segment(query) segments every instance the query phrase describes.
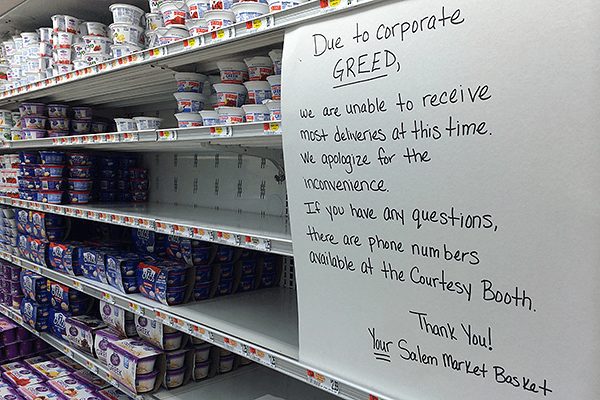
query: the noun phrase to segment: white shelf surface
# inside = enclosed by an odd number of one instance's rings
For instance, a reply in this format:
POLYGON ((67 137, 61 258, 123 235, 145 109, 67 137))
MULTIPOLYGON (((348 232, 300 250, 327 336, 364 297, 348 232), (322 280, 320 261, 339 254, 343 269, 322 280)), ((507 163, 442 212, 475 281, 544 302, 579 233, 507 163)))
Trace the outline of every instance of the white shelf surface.
POLYGON ((53 213, 78 218, 152 230, 157 232, 265 251, 291 256, 293 252, 290 229, 287 217, 263 216, 257 213, 239 213, 235 211, 179 205, 178 206, 158 203, 101 203, 85 205, 55 205, 4 197, 0 197, 0 204, 16 207, 53 213))

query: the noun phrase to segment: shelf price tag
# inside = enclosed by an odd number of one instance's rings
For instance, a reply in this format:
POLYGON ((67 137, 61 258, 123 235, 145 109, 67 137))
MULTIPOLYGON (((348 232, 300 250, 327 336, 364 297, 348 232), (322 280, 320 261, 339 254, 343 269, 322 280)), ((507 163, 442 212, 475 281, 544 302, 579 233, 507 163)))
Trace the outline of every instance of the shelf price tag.
POLYGON ((85 360, 85 364, 86 368, 92 372, 92 373, 97 374, 98 372, 98 367, 93 363, 89 360, 85 360))
POLYGON ((234 38, 236 34, 235 29, 234 27, 228 27, 214 31, 211 32, 211 39, 214 41, 219 41, 234 38))
POLYGON ((187 39, 183 41, 183 47, 186 49, 191 49, 200 47, 204 44, 203 41, 203 36, 198 36, 196 37, 192 37, 187 39))
POLYGON ((148 50, 145 54, 145 58, 148 59, 165 56, 167 54, 166 47, 156 47, 158 48, 153 48, 148 50))
POLYGON ((119 224, 123 223, 123 216, 114 214, 113 213, 110 217, 110 222, 114 224, 119 224))
POLYGON ((104 142, 111 143, 116 143, 120 141, 120 134, 116 133, 109 133, 104 135, 103 134, 104 140, 104 142))
POLYGON ((245 247, 247 247, 252 249, 266 252, 271 251, 271 241, 267 239, 249 236, 243 236, 243 240, 241 244, 245 247))
POLYGON ((264 365, 268 367, 275 368, 277 367, 275 357, 269 354, 266 354, 264 351, 256 349, 250 346, 246 346, 246 350, 245 353, 246 357, 256 362, 264 365))
POLYGON ((79 218, 83 218, 84 216, 84 211, 80 209, 75 209, 75 216, 79 218))
POLYGON ((249 21, 246 22, 246 29, 253 32, 256 32, 264 30, 274 26, 274 17, 271 15, 266 15, 266 16, 249 21))
POLYGON ((239 353, 237 354, 243 353, 240 343, 235 340, 225 337, 224 340, 225 348, 232 352, 239 353))
POLYGON ((75 209, 71 208, 66 208, 65 211, 65 215, 70 216, 75 216, 76 212, 75 213, 75 209))
POLYGON ((143 316, 145 315, 145 311, 144 308, 140 307, 139 305, 132 302, 129 302, 128 305, 130 310, 135 313, 143 316))
POLYGON ((210 136, 227 137, 231 137, 233 133, 232 127, 230 126, 217 126, 213 127, 210 127, 210 136))
POLYGON ((336 9, 341 9, 349 6, 353 4, 354 0, 320 0, 320 8, 325 9, 331 10, 336 9))
POLYGON ((171 316, 168 319, 169 323, 171 326, 179 329, 183 329, 185 325, 185 322, 182 320, 178 318, 171 316))
POLYGON ((71 286, 75 289, 81 289, 81 283, 79 281, 73 280, 71 282, 71 286))
POLYGON ((123 223, 129 225, 136 225, 136 221, 133 217, 125 216, 123 219, 123 223))
POLYGON ((143 229, 152 230, 154 224, 150 220, 142 218, 137 218, 136 221, 135 225, 139 228, 143 229))
POLYGON ((265 136, 266 135, 278 135, 282 134, 281 124, 278 120, 273 122, 266 122, 263 127, 265 136))
POLYGON ((214 342, 214 333, 203 328, 198 326, 193 326, 193 335, 200 338, 201 339, 208 342, 214 342))
POLYGON ((179 236, 185 237, 192 238, 193 236, 192 228, 188 226, 178 225, 174 225, 172 226, 173 230, 173 234, 179 236))
POLYGON ((312 385, 329 392, 335 394, 339 394, 339 383, 335 380, 332 379, 324 375, 315 372, 311 370, 307 370, 306 373, 307 382, 312 385))
POLYGON ((126 132, 121 134, 122 136, 122 142, 135 142, 139 141, 139 134, 135 132, 126 132))
POLYGON ((101 300, 102 300, 109 303, 114 305, 115 303, 115 301, 113 297, 110 293, 106 292, 102 292, 101 295, 101 300))
POLYGON ((220 232, 219 230, 216 234, 216 236, 215 240, 222 243, 229 245, 238 245, 239 241, 237 236, 233 234, 225 232, 220 232))
POLYGON ((97 219, 97 214, 93 211, 89 211, 89 210, 85 212, 85 217, 86 219, 95 220, 97 219))
POLYGON ((110 219, 108 214, 107 213, 99 212, 101 213, 97 213, 97 219, 100 221, 104 222, 108 222, 109 220, 110 219))
POLYGON ((73 352, 71 348, 65 345, 63 345, 62 348, 63 352, 68 356, 71 357, 73 356, 73 352))
POLYGON ((163 222, 158 222, 158 220, 155 224, 155 228, 157 232, 162 233, 169 235, 173 235, 174 229, 173 225, 163 222))
POLYGON ((160 130, 162 131, 158 131, 158 140, 160 141, 164 141, 177 140, 177 131, 173 130, 160 130))
POLYGON ((192 228, 192 238, 195 239, 205 241, 213 241, 213 236, 212 232, 201 228, 197 228, 196 227, 192 228))
POLYGON ((156 319, 162 322, 166 322, 165 321, 167 317, 166 314, 160 311, 155 311, 155 315, 156 319))
POLYGON ((68 139, 68 145, 72 145, 79 144, 83 143, 82 136, 69 136, 68 139))

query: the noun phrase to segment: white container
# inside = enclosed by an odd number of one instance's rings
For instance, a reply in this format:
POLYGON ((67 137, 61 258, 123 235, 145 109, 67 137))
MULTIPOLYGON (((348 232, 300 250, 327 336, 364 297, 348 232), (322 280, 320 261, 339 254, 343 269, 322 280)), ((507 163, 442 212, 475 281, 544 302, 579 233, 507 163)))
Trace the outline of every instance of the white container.
POLYGON ((262 104, 266 100, 272 99, 272 93, 271 86, 269 82, 263 81, 250 81, 243 83, 247 90, 247 100, 246 98, 248 104, 262 104))
POLYGON ((209 126, 218 125, 219 123, 219 115, 217 111, 211 110, 203 110, 199 112, 199 113, 202 118, 203 127, 204 126, 209 126))
POLYGON ((235 107, 223 106, 216 109, 219 116, 219 120, 220 124, 225 125, 235 124, 239 123, 243 123, 245 115, 244 110, 240 107, 235 107))
POLYGON ((38 49, 38 55, 41 57, 51 57, 52 55, 52 47, 50 43, 44 42, 39 42, 38 49))
POLYGON ((131 44, 142 47, 144 42, 144 29, 140 26, 124 23, 114 23, 109 26, 111 32, 111 36, 114 44, 131 44))
POLYGON ((82 25, 86 26, 87 36, 91 36, 106 37, 108 36, 108 29, 106 25, 102 23, 98 22, 84 22, 82 25))
POLYGON ((58 48, 70 48, 75 42, 75 34, 68 32, 56 32, 53 36, 53 45, 55 49, 58 48))
POLYGON ((203 120, 202 116, 198 113, 190 112, 185 112, 183 113, 178 113, 174 114, 174 115, 178 122, 178 127, 181 128, 196 127, 203 126, 203 120))
POLYGON ((87 61, 75 59, 73 62, 74 69, 77 70, 85 68, 90 66, 90 65, 87 61))
POLYGON ((65 22, 65 16, 63 15, 54 15, 51 17, 52 23, 52 28, 54 32, 64 32, 66 31, 65 22))
POLYGON ((109 6, 109 10, 112 12, 113 18, 113 23, 122 23, 132 25, 142 26, 141 22, 142 18, 145 14, 143 10, 135 6, 127 4, 117 3, 109 6))
POLYGON ((222 83, 213 85, 216 91, 217 95, 217 105, 220 107, 224 106, 239 107, 245 103, 247 92, 245 85, 235 84, 230 84, 222 83))
POLYGON ((15 54, 15 44, 13 40, 2 41, 2 48, 6 56, 9 57, 15 54))
POLYGON ((69 64, 71 63, 71 59, 72 49, 70 48, 58 48, 60 49, 56 49, 53 53, 53 58, 55 63, 58 64, 69 64))
POLYGON ((76 59, 80 59, 81 58, 86 54, 85 43, 81 42, 80 42, 73 44, 72 48, 73 52, 72 56, 76 59))
POLYGON ((184 92, 177 92, 173 94, 177 101, 178 105, 178 112, 191 112, 196 113, 200 111, 204 108, 205 98, 202 94, 198 93, 184 92))
POLYGON ((281 100, 281 75, 272 75, 268 77, 267 76, 267 80, 271 86, 272 94, 272 99, 275 100, 281 100))
POLYGON ((147 48, 152 48, 157 46, 158 44, 158 40, 156 31, 145 31, 144 36, 145 34, 145 41, 147 48))
POLYGON ((188 8, 188 12, 191 19, 198 19, 203 18, 205 13, 210 9, 210 0, 186 0, 186 4, 188 8))
POLYGON ((246 122, 259 122, 270 121, 270 112, 267 106, 263 104, 249 104, 241 106, 245 114, 245 118, 246 122))
POLYGON ((281 119, 281 101, 279 100, 270 100, 265 102, 265 104, 269 110, 270 116, 271 121, 280 121, 281 119))
POLYGON ((186 18, 189 18, 187 7, 184 2, 180 1, 163 1, 159 6, 162 15, 164 26, 166 27, 174 25, 180 26, 185 25, 186 18))
POLYGON ((267 1, 269 5, 270 12, 276 12, 288 9, 298 5, 307 1, 309 0, 267 0, 267 1))
POLYGON ((100 54, 86 54, 80 59, 85 62, 89 65, 92 65, 99 64, 109 59, 109 55, 98 53, 100 54))
POLYGON ((133 117, 134 121, 135 119, 136 125, 138 130, 142 130, 159 129, 162 121, 162 118, 141 116, 142 117, 133 117))
POLYGON ((73 70, 73 64, 55 64, 53 68, 53 75, 61 75, 69 72, 73 70))
POLYGON ((197 36, 208 32, 209 30, 207 21, 203 18, 199 18, 201 19, 190 19, 186 20, 186 28, 188 29, 190 36, 197 36))
POLYGON ((230 10, 234 2, 234 0, 210 0, 210 9, 213 10, 230 10))
POLYGON ((86 54, 101 54, 110 55, 110 46, 112 43, 111 39, 105 37, 97 36, 84 36, 83 39, 84 45, 84 49, 86 54))
POLYGON ((135 120, 134 119, 126 118, 116 118, 114 119, 116 126, 117 132, 126 132, 133 131, 137 130, 137 125, 135 120))
POLYGON ((232 11, 228 10, 210 10, 205 13, 204 17, 207 22, 209 31, 217 30, 235 23, 235 15, 232 11))
MULTIPOLYGON (((24 52, 26 56, 26 58, 34 58, 39 57, 39 42, 25 48, 24 52)), ((21 59, 21 64, 23 64, 22 60, 21 59)))
POLYGON ((197 73, 185 72, 179 72, 175 73, 175 78, 178 87, 177 90, 179 92, 186 92, 203 93, 203 85, 206 80, 206 76, 202 74, 197 73))
POLYGON ((38 32, 24 32, 20 34, 20 35, 23 40, 23 45, 26 47, 30 45, 38 43, 40 41, 38 32))
POLYGON ((163 0, 148 0, 150 11, 152 13, 159 13, 159 3, 163 0))
POLYGON ((49 57, 38 57, 40 58, 35 58, 28 60, 27 67, 27 71, 30 73, 35 72, 39 73, 41 72, 45 72, 51 65, 51 58, 49 57))
POLYGON ((231 9, 235 15, 236 22, 248 21, 259 17, 265 14, 269 13, 269 5, 258 2, 250 2, 246 1, 242 2, 234 3, 231 9))
POLYGON ((146 13, 145 16, 146 27, 146 31, 154 31, 159 28, 164 26, 162 15, 159 13, 146 13))
POLYGON ((221 81, 223 83, 240 84, 248 80, 248 72, 246 64, 242 62, 230 61, 222 61, 217 63, 217 67, 219 68, 221 81))
POLYGON ((118 58, 126 56, 138 51, 140 51, 143 49, 141 47, 131 44, 114 45, 114 44, 110 46, 111 50, 111 54, 112 58, 118 58))
POLYGON ((46 27, 42 27, 37 29, 38 34, 40 43, 41 42, 48 43, 51 43, 52 39, 52 28, 46 27))
POLYGON ((257 57, 245 58, 244 61, 248 68, 248 77, 250 81, 265 81, 267 77, 274 74, 273 62, 270 57, 262 56, 255 56, 257 57))
POLYGON ((80 25, 82 21, 75 17, 67 15, 64 15, 65 23, 65 30, 68 32, 75 34, 79 31, 79 25, 80 25))
POLYGON ((189 37, 189 33, 188 33, 187 29, 182 28, 175 26, 168 27, 159 28, 156 30, 157 40, 159 45, 165 45, 189 37))

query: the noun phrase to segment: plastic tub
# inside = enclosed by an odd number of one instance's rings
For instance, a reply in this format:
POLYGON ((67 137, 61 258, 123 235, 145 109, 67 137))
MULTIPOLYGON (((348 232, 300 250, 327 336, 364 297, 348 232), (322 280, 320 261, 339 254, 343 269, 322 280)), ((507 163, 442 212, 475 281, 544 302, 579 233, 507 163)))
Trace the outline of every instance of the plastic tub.
POLYGON ((88 36, 107 37, 108 35, 108 30, 106 25, 102 23, 98 22, 85 22, 81 25, 84 25, 88 36))
POLYGON ((225 125, 243 123, 245 114, 243 109, 240 107, 235 107, 224 106, 216 108, 219 115, 219 123, 225 125))
POLYGON ((231 354, 233 355, 223 356, 220 358, 219 367, 219 372, 222 373, 226 373, 232 370, 233 368, 234 361, 235 355, 231 354))
POLYGON ((145 15, 146 31, 154 31, 159 28, 164 26, 162 15, 159 13, 146 13, 145 15))
POLYGON ((194 301, 201 301, 210 298, 210 295, 212 286, 212 282, 207 282, 209 283, 199 284, 193 289, 193 295, 194 301))
POLYGON ((116 118, 114 119, 116 126, 117 132, 125 132, 138 130, 137 129, 136 121, 134 119, 126 118, 116 118))
POLYGON ((68 63, 70 64, 56 64, 53 68, 53 74, 55 75, 59 75, 67 73, 73 70, 73 64, 68 63))
POLYGON ((66 118, 67 116, 68 111, 69 107, 67 105, 61 104, 49 104, 47 107, 48 116, 51 118, 66 118))
POLYGON ((271 101, 266 101, 265 104, 269 110, 270 114, 270 117, 271 121, 277 121, 281 120, 281 101, 279 100, 269 100, 271 101))
POLYGON ((178 112, 198 112, 204 108, 205 97, 201 93, 183 92, 177 92, 173 94, 177 101, 178 107, 178 112))
POLYGON ((91 120, 92 118, 92 108, 90 107, 74 107, 72 108, 74 115, 74 119, 77 120, 91 120))
POLYGON ((189 72, 176 72, 175 75, 175 79, 177 82, 177 92, 185 92, 202 93, 203 91, 204 82, 206 81, 206 76, 202 74, 189 72))
POLYGON ((38 166, 34 164, 25 164, 23 163, 19 165, 20 176, 25 177, 34 177, 35 175, 35 168, 38 166))
POLYGON ((185 358, 187 351, 186 349, 182 349, 171 352, 166 353, 166 366, 167 370, 176 370, 184 367, 185 358))
POLYGON ((205 378, 208 377, 209 371, 210 363, 211 362, 207 361, 206 362, 196 363, 194 367, 194 379, 196 380, 200 380, 205 378))
POLYGON ((164 45, 189 37, 189 33, 182 24, 182 27, 173 25, 168 27, 159 28, 155 31, 158 41, 158 45, 164 45))
POLYGON ((48 27, 41 27, 37 29, 37 30, 40 42, 49 43, 51 42, 52 38, 52 28, 48 27))
POLYGON ((52 57, 52 47, 50 43, 40 42, 38 46, 38 56, 42 57, 46 57, 49 59, 53 58, 52 57))
POLYGON ((140 130, 159 129, 161 124, 162 120, 161 118, 153 117, 148 117, 142 116, 140 117, 133 117, 136 123, 137 129, 140 130))
POLYGON ((61 241, 64 239, 65 233, 65 228, 63 227, 59 227, 57 228, 47 228, 46 231, 46 239, 47 239, 52 242, 61 241))
POLYGON ((52 42, 54 49, 69 49, 75 42, 75 37, 76 37, 73 33, 67 32, 58 32, 53 35, 52 42))
POLYGON ((135 293, 139 291, 137 283, 137 279, 134 275, 134 277, 126 277, 122 278, 123 286, 126 292, 129 293, 135 293))
POLYGON ((188 30, 190 36, 197 36, 208 32, 209 30, 207 21, 203 18, 199 18, 197 19, 190 19, 186 20, 186 27, 188 30))
POLYGON ((234 2, 234 0, 210 0, 210 6, 212 10, 230 10, 234 2))
POLYGON ((176 370, 167 370, 165 378, 165 386, 169 389, 177 388, 183 384, 185 373, 185 369, 186 368, 182 367, 176 370))
POLYGON ((42 203, 57 204, 61 204, 62 202, 63 195, 64 191, 39 191, 37 197, 37 201, 44 202, 42 203))
POLYGON ((202 116, 198 113, 188 112, 178 113, 174 114, 174 115, 178 122, 178 127, 181 128, 196 127, 203 126, 202 116))
POLYGON ((210 10, 210 0, 186 0, 186 4, 188 8, 188 12, 191 19, 199 19, 203 17, 206 12, 210 10))
POLYGON ((125 23, 114 23, 109 26, 111 32, 111 36, 114 44, 132 44, 138 46, 143 46, 144 40, 144 28, 138 26, 125 23))
POLYGON ((21 118, 22 123, 22 127, 26 129, 45 129, 47 121, 47 117, 39 116, 25 116, 21 118))
POLYGON ((141 20, 145 13, 142 9, 132 5, 119 3, 109 5, 109 9, 112 13, 113 17, 113 23, 122 23, 141 26, 141 20))
POLYGON ((65 155, 63 152, 51 151, 40 151, 39 154, 41 162, 41 164, 62 165, 65 161, 65 155))
POLYGON ((40 161, 38 152, 33 152, 21 151, 23 152, 19 152, 19 159, 21 163, 28 164, 39 164, 40 161))
POLYGON ((272 94, 272 100, 281 100, 281 75, 272 75, 268 77, 267 76, 267 80, 271 86, 272 94))
POLYGON ((64 15, 65 23, 65 30, 70 33, 74 33, 73 34, 77 33, 79 29, 79 25, 81 24, 81 20, 75 17, 67 15, 64 15))
POLYGON ((163 1, 159 6, 160 12, 162 15, 163 22, 165 27, 173 25, 184 25, 186 20, 188 17, 187 9, 186 5, 182 2, 168 1, 163 1))
POLYGON ((91 120, 73 120, 72 123, 72 131, 77 134, 87 134, 91 132, 91 120))
POLYGON ((258 2, 252 2, 245 1, 243 2, 239 2, 232 5, 231 9, 235 15, 236 22, 248 21, 259 17, 262 15, 269 13, 269 6, 265 4, 258 2))
POLYGON ((107 123, 103 121, 92 121, 92 133, 104 133, 108 131, 108 123, 107 123))
POLYGON ((89 166, 93 164, 93 159, 91 155, 87 153, 68 153, 67 156, 68 164, 74 166, 89 166))
POLYGON ((249 79, 248 71, 246 64, 242 62, 230 61, 224 61, 220 62, 216 62, 220 72, 221 83, 234 84, 241 84, 249 79))
POLYGON ((38 182, 40 182, 38 178, 34 178, 19 177, 18 180, 18 186, 19 190, 32 190, 37 188, 41 184, 38 182))
POLYGON ((69 203, 74 204, 87 204, 90 200, 90 198, 91 192, 87 191, 68 191, 68 193, 69 203))
POLYGON ((152 372, 145 374, 137 374, 135 382, 136 386, 136 390, 138 394, 149 392, 153 390, 156 379, 159 372, 155 371, 156 372, 152 372))
POLYGON ((46 164, 38 166, 41 172, 40 176, 45 177, 57 177, 59 178, 63 176, 64 166, 62 165, 53 165, 46 164))
POLYGON ((58 118, 49 118, 49 124, 50 130, 57 131, 69 131, 70 125, 70 121, 68 118, 60 117, 58 118))
POLYGON ((104 54, 109 55, 111 51, 110 50, 110 46, 112 42, 109 38, 97 36, 92 36, 88 35, 83 37, 85 53, 90 54, 104 54))
POLYGON ((268 82, 260 80, 250 81, 243 83, 247 90, 247 103, 252 104, 262 104, 266 100, 272 99, 272 93, 271 86, 268 82))
POLYGON ((237 21, 235 19, 235 15, 232 11, 226 10, 210 10, 203 15, 207 22, 209 31, 217 30, 222 28, 233 24, 237 21))
POLYGON ((232 262, 228 262, 226 263, 222 263, 219 267, 219 272, 221 279, 225 278, 229 278, 233 277, 234 271, 234 263, 232 262))
POLYGON ((90 191, 92 188, 93 184, 93 180, 89 179, 69 179, 68 182, 68 188, 69 190, 80 191, 90 191))
POLYGON ((214 263, 228 263, 232 261, 233 261, 235 250, 231 247, 221 245, 217 247, 214 263))
POLYGON ((59 191, 64 189, 63 185, 63 181, 62 178, 40 178, 40 188, 43 190, 55 191, 59 191))
POLYGON ((270 113, 268 108, 263 104, 250 104, 246 105, 243 105, 242 108, 244 110, 246 122, 262 122, 270 120, 270 113))
POLYGON ((217 294, 220 295, 228 295, 232 293, 233 291, 233 278, 229 278, 225 279, 221 279, 218 284, 217 289, 217 294))
POLYGON ((221 83, 213 85, 217 93, 217 104, 219 107, 224 106, 236 107, 240 107, 245 103, 247 94, 247 90, 245 86, 240 84, 221 83))
POLYGON ((139 46, 133 44, 127 43, 123 44, 116 45, 114 44, 110 46, 111 50, 111 54, 113 58, 118 58, 123 57, 142 50, 143 49, 139 46))
POLYGON ((183 333, 179 331, 177 331, 170 333, 163 333, 163 344, 164 350, 170 351, 179 349, 181 346, 183 335, 183 333))
POLYGON ((40 41, 38 32, 22 32, 20 35, 23 40, 23 46, 26 47, 36 43, 40 41))
POLYGON ((247 276, 242 276, 239 283, 238 291, 241 292, 249 291, 254 289, 255 285, 256 279, 255 275, 245 275, 247 276))
MULTIPOLYGON (((186 286, 181 286, 179 287, 172 287, 167 290, 167 301, 168 305, 177 305, 183 303, 185 296, 186 286)), ((135 192, 131 194, 134 196, 133 201, 146 201, 144 200, 135 200, 135 194, 140 192, 135 192)), ((173 348, 169 350, 176 349, 173 348)))
POLYGON ((81 179, 90 179, 91 177, 91 167, 87 166, 71 166, 69 169, 69 176, 70 178, 81 179))
POLYGON ((276 12, 280 11, 285 10, 298 5, 307 1, 309 0, 306 0, 267 0, 269 7, 270 12, 276 12))
POLYGON ((56 64, 64 64, 66 65, 71 64, 72 54, 72 49, 70 48, 58 48, 60 49, 56 49, 53 53, 53 58, 56 64))

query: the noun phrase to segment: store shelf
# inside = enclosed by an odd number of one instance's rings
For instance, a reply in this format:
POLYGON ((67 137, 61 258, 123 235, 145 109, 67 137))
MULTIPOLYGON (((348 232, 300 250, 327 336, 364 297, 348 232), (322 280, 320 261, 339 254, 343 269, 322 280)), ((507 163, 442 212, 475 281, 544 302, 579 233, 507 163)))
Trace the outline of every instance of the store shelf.
POLYGON ((175 85, 173 77, 173 69, 190 64, 200 64, 200 70, 205 71, 216 70, 215 60, 230 56, 241 57, 247 52, 283 43, 284 28, 303 23, 307 23, 329 14, 361 6, 379 0, 318 1, 314 0, 287 10, 263 16, 252 21, 238 23, 229 27, 140 52, 10 90, 0 93, 0 107, 4 108, 14 106, 17 102, 34 99, 41 101, 84 102, 89 105, 103 105, 121 108, 136 105, 151 104, 166 100, 171 100, 175 85))
POLYGON ((152 396, 141 396, 133 393, 110 376, 106 367, 99 362, 99 360, 74 348, 70 343, 59 339, 47 333, 37 331, 23 321, 19 311, 11 308, 3 304, 0 304, 0 313, 11 319, 15 322, 46 342, 54 348, 61 352, 84 367, 108 382, 131 397, 140 400, 145 399, 147 400, 155 398, 152 396))
POLYGON ((253 213, 240 213, 229 210, 217 210, 210 208, 154 203, 105 203, 85 205, 56 205, 16 199, 8 197, 0 197, 0 204, 27 209, 48 212, 77 218, 151 230, 160 233, 192 238, 217 243, 292 256, 292 241, 287 218, 253 213))
POLYGON ((282 148, 281 133, 281 121, 271 121, 207 127, 181 128, 169 128, 163 129, 70 136, 12 141, 3 142, 0 152, 5 152, 34 149, 83 149, 121 151, 166 151, 189 150, 192 145, 195 150, 204 146, 207 150, 212 150, 211 146, 221 146, 221 149, 226 150, 223 146, 236 146, 278 148, 282 148))

